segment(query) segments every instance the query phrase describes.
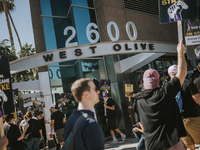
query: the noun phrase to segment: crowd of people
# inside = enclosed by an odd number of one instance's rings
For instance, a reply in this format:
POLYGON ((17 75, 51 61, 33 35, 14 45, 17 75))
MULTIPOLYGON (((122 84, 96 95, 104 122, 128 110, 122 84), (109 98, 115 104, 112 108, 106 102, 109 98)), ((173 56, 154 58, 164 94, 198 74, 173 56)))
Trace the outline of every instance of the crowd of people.
MULTIPOLYGON (((144 72, 143 78, 144 90, 134 94, 134 104, 132 107, 134 111, 135 121, 137 123, 132 130, 139 143, 135 149, 140 150, 195 150, 195 144, 200 144, 200 92, 200 77, 193 82, 184 80, 187 74, 187 66, 185 56, 186 49, 181 40, 177 47, 177 53, 178 65, 171 66, 168 70, 171 80, 159 87, 159 73, 154 69, 149 69, 144 72)), ((91 79, 82 78, 77 80, 72 84, 71 89, 72 94, 78 103, 78 108, 74 110, 67 120, 66 119, 63 113, 58 110, 58 106, 52 106, 51 111, 50 133, 49 136, 54 138, 57 150, 71 148, 75 150, 85 150, 89 149, 100 150, 104 149, 104 145, 105 139, 103 131, 95 118, 94 107, 99 101, 99 91, 91 79)), ((7 145, 7 149, 16 149, 38 150, 42 139, 46 142, 46 131, 44 125, 45 123, 43 113, 39 111, 34 119, 32 113, 28 111, 21 122, 14 121, 14 114, 8 114, 5 118, 4 129, 6 137, 1 138, 0 142, 2 141, 6 144, 1 144, 1 146, 7 145), (7 136, 8 141, 5 140, 7 136), (29 139, 30 134, 31 138, 29 139)), ((126 140, 126 135, 117 128, 116 121, 116 116, 114 100, 108 97, 104 97, 104 104, 106 120, 113 140, 110 144, 115 144, 118 143, 114 130, 121 135, 122 140, 126 140)), ((200 63, 198 66, 200 72, 200 63)))

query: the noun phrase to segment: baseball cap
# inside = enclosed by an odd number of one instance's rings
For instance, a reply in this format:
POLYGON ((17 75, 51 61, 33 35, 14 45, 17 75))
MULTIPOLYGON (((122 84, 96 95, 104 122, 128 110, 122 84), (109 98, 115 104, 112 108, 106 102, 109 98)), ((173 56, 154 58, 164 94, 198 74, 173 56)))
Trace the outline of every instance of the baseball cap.
POLYGON ((54 105, 53 103, 51 107, 55 107, 55 103, 54 105))
POLYGON ((170 74, 175 75, 177 72, 177 65, 171 65, 168 69, 168 74, 170 74))
POLYGON ((155 69, 149 69, 145 71, 143 77, 143 84, 145 89, 152 89, 156 87, 157 87, 158 83, 159 79, 158 81, 160 75, 159 74, 155 69))

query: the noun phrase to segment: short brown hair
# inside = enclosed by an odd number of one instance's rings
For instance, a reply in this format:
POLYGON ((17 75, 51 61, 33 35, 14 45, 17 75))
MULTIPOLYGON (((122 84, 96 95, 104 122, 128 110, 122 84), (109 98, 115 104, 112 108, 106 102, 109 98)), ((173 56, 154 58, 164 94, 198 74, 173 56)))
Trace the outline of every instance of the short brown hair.
POLYGON ((78 103, 79 102, 80 102, 82 98, 82 95, 84 91, 90 91, 90 86, 88 84, 89 81, 93 81, 89 78, 81 78, 83 79, 79 79, 75 81, 72 85, 71 90, 72 94, 78 103))
POLYGON ((13 118, 14 120, 14 115, 10 113, 11 114, 9 114, 5 116, 5 120, 7 123, 11 121, 13 118))
POLYGON ((30 118, 32 118, 32 113, 29 111, 27 111, 26 114, 27 119, 30 118))
POLYGON ((200 62, 198 65, 198 70, 200 70, 200 62))

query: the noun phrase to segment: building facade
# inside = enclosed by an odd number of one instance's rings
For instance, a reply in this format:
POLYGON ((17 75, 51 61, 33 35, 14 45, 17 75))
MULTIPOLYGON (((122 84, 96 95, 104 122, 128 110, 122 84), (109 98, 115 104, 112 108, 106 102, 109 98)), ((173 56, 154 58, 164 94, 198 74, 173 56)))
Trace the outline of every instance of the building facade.
MULTIPOLYGON (((49 52, 49 56, 42 56, 47 63, 56 58, 50 52, 55 50, 59 52, 60 57, 59 61, 53 61, 47 65, 38 65, 40 73, 45 72, 49 80, 50 92, 53 96, 53 101, 56 101, 57 97, 60 93, 70 93, 70 87, 75 80, 81 78, 92 78, 98 81, 101 79, 111 79, 111 97, 115 100, 117 113, 117 124, 120 129, 129 131, 132 127, 128 110, 129 98, 125 96, 125 84, 133 84, 135 94, 142 88, 142 76, 145 69, 154 68, 160 73, 163 80, 168 78, 166 72, 169 66, 173 64, 177 64, 176 51, 176 44, 178 43, 177 28, 177 23, 165 24, 159 24, 158 7, 158 1, 149 1, 119 0, 34 0, 30 0, 31 15, 36 49, 37 54, 49 52), (67 55, 61 50, 71 51, 69 50, 74 47, 76 58, 63 61, 71 56, 67 55), (89 50, 91 54, 84 54, 83 50, 85 45, 89 45, 89 50), (109 44, 114 49, 113 54, 109 53, 109 44), (102 54, 97 54, 100 50, 102 54), (124 50, 125 52, 120 52, 124 50)), ((105 122, 104 117, 102 120, 103 104, 103 100, 101 100, 102 105, 98 105, 96 109, 100 125, 104 126, 105 122)), ((40 79, 40 86, 42 84, 41 77, 40 79)), ((50 101, 50 97, 47 99, 50 101)))

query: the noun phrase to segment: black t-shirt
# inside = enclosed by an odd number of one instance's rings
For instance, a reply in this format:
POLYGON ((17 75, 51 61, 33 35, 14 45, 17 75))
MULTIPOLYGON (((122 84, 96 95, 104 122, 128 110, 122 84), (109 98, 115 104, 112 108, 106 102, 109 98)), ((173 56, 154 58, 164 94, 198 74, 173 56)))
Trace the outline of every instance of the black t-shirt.
POLYGON ((63 117, 64 119, 64 114, 63 113, 59 111, 55 111, 51 116, 51 120, 54 120, 54 131, 55 131, 59 129, 64 128, 63 117))
POLYGON ((200 116, 200 108, 198 104, 193 100, 192 95, 194 95, 198 93, 199 93, 198 90, 192 81, 184 81, 184 82, 181 89, 181 94, 183 102, 183 108, 184 112, 182 112, 182 117, 185 118, 192 117, 196 117, 200 116))
MULTIPOLYGON (((109 119, 115 119, 116 118, 116 114, 115 110, 113 110, 106 108, 106 117, 109 119)), ((115 104, 114 105, 114 100, 110 98, 109 97, 106 101, 106 105, 110 107, 114 106, 115 104)))
POLYGON ((25 135, 31 132, 32 132, 32 136, 35 138, 41 138, 41 136, 39 130, 41 130, 42 129, 40 124, 38 120, 34 119, 31 119, 27 121, 29 125, 29 126, 25 134, 25 135))
POLYGON ((14 146, 18 145, 19 141, 16 140, 21 136, 21 135, 20 131, 17 125, 12 124, 8 123, 4 125, 4 131, 7 138, 9 142, 10 143, 6 146, 11 147, 16 147, 14 146))
POLYGON ((42 130, 43 136, 45 135, 46 137, 46 131, 44 118, 40 119, 38 119, 39 122, 41 126, 42 130))
POLYGON ((181 116, 175 97, 180 90, 180 83, 178 78, 174 77, 172 80, 167 83, 164 84, 161 88, 147 89, 136 94, 135 99, 137 99, 136 106, 138 115, 139 113, 139 118, 144 128, 144 132, 145 142, 146 149, 151 150, 166 150, 179 142, 179 138, 187 135, 183 124, 181 116))
POLYGON ((200 77, 199 77, 194 80, 194 84, 195 84, 199 92, 200 92, 200 77))
POLYGON ((73 110, 73 112, 71 116, 68 119, 65 125, 64 134, 64 140, 66 140, 70 133, 72 131, 76 121, 82 113, 87 113, 90 118, 88 118, 80 124, 75 134, 74 141, 74 150, 103 150, 104 148, 104 134, 99 124, 95 121, 93 112, 88 110, 73 110))

